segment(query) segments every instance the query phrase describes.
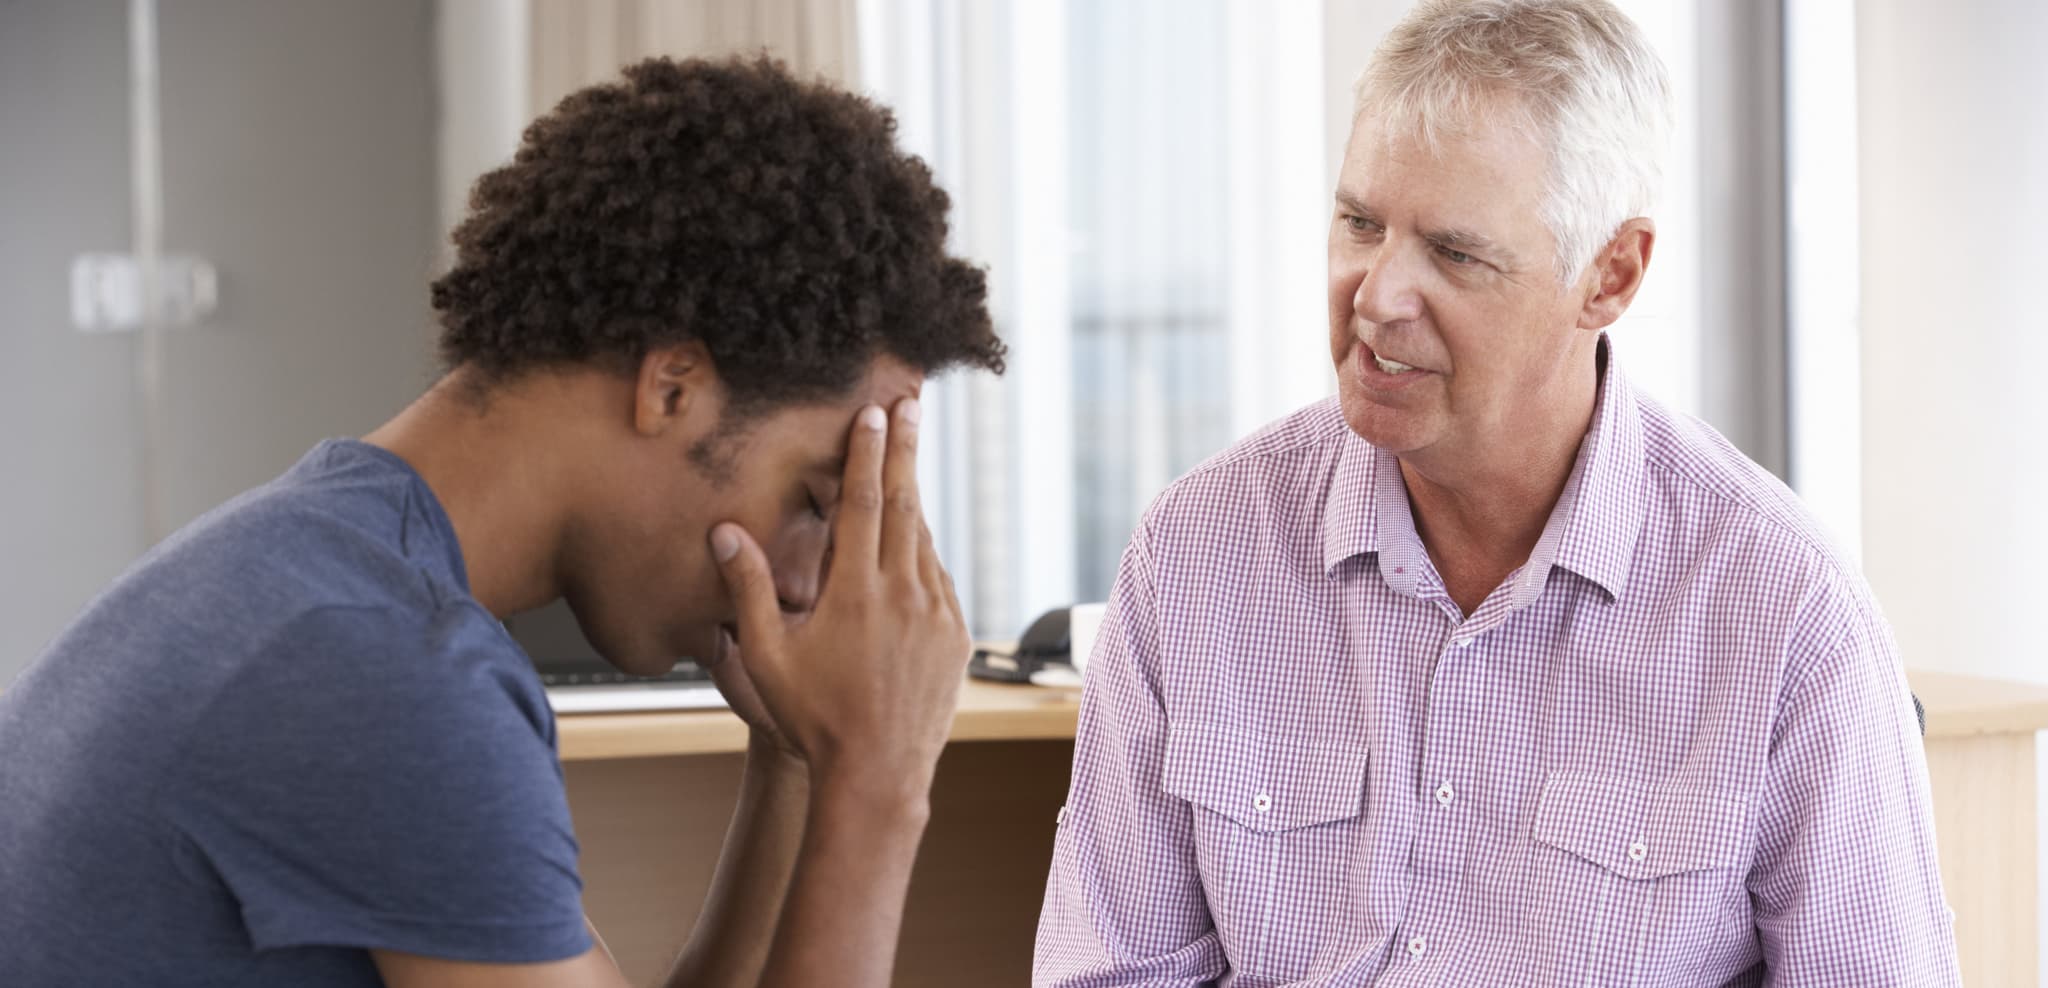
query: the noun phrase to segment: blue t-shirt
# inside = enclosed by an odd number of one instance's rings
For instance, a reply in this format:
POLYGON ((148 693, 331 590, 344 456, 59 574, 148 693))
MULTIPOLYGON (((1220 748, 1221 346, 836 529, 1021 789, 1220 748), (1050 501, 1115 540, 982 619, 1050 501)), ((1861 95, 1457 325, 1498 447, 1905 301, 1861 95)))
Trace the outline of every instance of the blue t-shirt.
POLYGON ((555 744, 554 720, 533 667, 499 622, 472 597, 452 525, 426 484, 399 457, 356 441, 322 443, 282 477, 208 514, 151 552, 106 591, 0 697, 0 983, 25 986, 380 985, 367 947, 473 961, 528 962, 572 957, 588 949, 574 839, 555 744))

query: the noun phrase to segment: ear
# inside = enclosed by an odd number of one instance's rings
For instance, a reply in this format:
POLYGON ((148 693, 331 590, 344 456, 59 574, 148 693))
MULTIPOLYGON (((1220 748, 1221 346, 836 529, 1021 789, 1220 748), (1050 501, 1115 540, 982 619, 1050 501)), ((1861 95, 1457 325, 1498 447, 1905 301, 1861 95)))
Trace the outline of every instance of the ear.
POLYGON ((653 349, 641 358, 634 380, 633 403, 633 428, 642 436, 655 437, 679 428, 692 412, 716 411, 718 383, 708 352, 698 341, 653 349))
POLYGON ((1653 221, 1639 217, 1626 221, 1596 258, 1589 273, 1592 281, 1577 324, 1579 328, 1590 330, 1603 329, 1618 320, 1627 309, 1643 282, 1653 250, 1656 235, 1653 221))

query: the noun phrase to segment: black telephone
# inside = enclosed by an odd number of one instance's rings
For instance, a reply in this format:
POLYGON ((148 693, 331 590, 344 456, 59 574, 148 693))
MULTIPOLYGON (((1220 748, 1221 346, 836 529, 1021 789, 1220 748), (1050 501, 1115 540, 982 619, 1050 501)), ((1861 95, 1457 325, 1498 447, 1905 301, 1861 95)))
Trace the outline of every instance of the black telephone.
POLYGON ((977 648, 969 665, 969 673, 976 678, 1002 682, 1031 682, 1033 675, 1045 669, 1049 665, 1071 665, 1070 607, 1060 607, 1047 612, 1032 622, 1020 638, 1014 651, 1007 653, 977 648))

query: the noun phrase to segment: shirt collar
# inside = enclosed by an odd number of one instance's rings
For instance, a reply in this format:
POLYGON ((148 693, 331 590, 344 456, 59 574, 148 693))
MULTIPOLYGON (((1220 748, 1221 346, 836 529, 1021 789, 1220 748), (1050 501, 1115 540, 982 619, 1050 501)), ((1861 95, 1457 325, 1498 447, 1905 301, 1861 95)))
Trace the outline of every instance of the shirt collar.
MULTIPOLYGON (((1552 566, 1561 567, 1598 585, 1614 600, 1625 591, 1635 547, 1643 522, 1644 439, 1638 402, 1613 358, 1611 342, 1603 333, 1599 353, 1603 367, 1592 423, 1579 449, 1572 472, 1536 546, 1517 579, 1516 605, 1531 603, 1544 589, 1552 566)), ((1347 427, 1342 432, 1334 477, 1325 501, 1324 560, 1326 575, 1352 556, 1377 553, 1382 576, 1395 591, 1413 595, 1423 555, 1396 457, 1365 442, 1347 427)))
MULTIPOLYGON (((1626 589, 1637 540, 1645 520, 1644 490, 1645 442, 1640 409, 1635 395, 1615 361, 1611 341, 1603 334, 1599 349, 1604 367, 1592 426, 1583 442, 1571 477, 1546 527, 1543 539, 1557 546, 1550 562, 1601 586, 1611 598, 1619 599, 1626 589)), ((1539 587, 1547 572, 1535 576, 1539 587)))
MULTIPOLYGON (((1323 534, 1325 572, 1330 575, 1342 562, 1359 555, 1379 552, 1377 517, 1379 513, 1378 478, 1384 471, 1378 466, 1383 453, 1353 432, 1347 422, 1339 432, 1339 447, 1334 475, 1326 497, 1323 534)), ((1394 484, 1400 485, 1397 469, 1394 484)), ((1406 517, 1405 503, 1400 512, 1406 517)), ((1390 465, 1393 461, 1389 455, 1386 459, 1390 465)))

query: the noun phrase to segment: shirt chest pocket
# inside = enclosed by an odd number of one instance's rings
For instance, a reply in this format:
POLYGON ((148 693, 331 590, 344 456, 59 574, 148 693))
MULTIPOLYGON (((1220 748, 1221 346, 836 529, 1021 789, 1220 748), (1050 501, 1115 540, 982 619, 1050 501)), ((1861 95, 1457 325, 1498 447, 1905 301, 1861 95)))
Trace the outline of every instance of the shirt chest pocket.
MULTIPOLYGON (((1548 900, 1575 903, 1582 921, 1575 926, 1599 948, 1599 956, 1617 960, 1638 956, 1645 944, 1656 943, 1658 956, 1689 956, 1678 944, 1714 942, 1729 936, 1749 935, 1748 902, 1740 871, 1748 846, 1744 800, 1720 790, 1651 784, 1617 777, 1555 773, 1544 783, 1532 836, 1547 849, 1548 900)), ((1647 973, 1631 968, 1630 981, 1647 973)))
POLYGON ((1364 746, 1291 744, 1283 740, 1177 727, 1169 735, 1162 782, 1167 793, 1190 804, 1197 865, 1214 924, 1234 971, 1254 978, 1299 976, 1317 943, 1326 939, 1320 926, 1348 913, 1343 904, 1363 885, 1362 815, 1368 760, 1364 746))

